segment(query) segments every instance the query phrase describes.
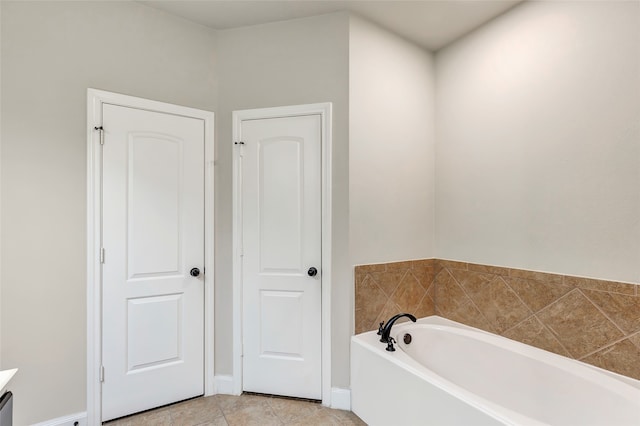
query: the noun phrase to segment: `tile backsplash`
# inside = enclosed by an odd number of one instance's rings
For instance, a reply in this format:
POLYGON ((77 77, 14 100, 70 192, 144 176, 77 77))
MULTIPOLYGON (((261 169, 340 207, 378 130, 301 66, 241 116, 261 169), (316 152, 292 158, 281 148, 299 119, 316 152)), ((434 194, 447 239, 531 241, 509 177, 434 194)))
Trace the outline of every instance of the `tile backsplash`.
POLYGON ((420 317, 434 314, 497 334, 634 378, 640 379, 640 294, 638 285, 468 263, 433 259, 355 266, 355 313, 356 333, 376 329, 380 322, 399 312, 408 312, 420 317))
POLYGON ((435 314, 435 288, 434 284, 435 270, 435 263, 433 259, 381 264, 356 266, 355 271, 355 323, 356 333, 377 329, 380 322, 388 320, 392 316, 400 312, 409 312, 419 317, 423 317, 435 314))

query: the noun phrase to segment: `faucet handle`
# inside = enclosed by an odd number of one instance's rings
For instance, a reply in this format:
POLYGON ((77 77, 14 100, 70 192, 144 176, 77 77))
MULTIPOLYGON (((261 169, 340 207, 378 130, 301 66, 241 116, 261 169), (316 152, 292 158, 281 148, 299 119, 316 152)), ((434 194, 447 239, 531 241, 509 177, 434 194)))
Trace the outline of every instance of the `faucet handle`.
POLYGON ((377 335, 381 335, 383 331, 384 325, 384 321, 383 321, 379 323, 379 327, 378 330, 377 335))
POLYGON ((389 337, 387 344, 386 351, 388 351, 392 352, 396 350, 393 345, 393 343, 396 343, 395 339, 393 337, 389 337))

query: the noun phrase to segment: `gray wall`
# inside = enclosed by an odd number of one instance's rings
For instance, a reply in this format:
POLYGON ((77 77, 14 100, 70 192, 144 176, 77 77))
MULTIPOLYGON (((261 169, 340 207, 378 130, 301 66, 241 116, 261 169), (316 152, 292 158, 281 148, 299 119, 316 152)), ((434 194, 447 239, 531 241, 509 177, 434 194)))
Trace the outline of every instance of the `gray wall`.
POLYGON ((216 374, 232 374, 232 203, 231 183, 232 151, 231 114, 233 110, 323 102, 333 102, 333 203, 332 348, 333 386, 349 387, 349 338, 352 332, 352 280, 348 255, 348 15, 338 13, 309 18, 222 31, 218 33, 219 78, 220 82, 219 97, 216 172, 216 234, 216 374))
POLYGON ((376 25, 357 17, 350 19, 349 63, 349 178, 350 252, 352 264, 362 264, 434 257, 435 209, 434 198, 435 158, 435 70, 433 54, 376 25))
POLYGON ((437 105, 436 192, 437 256, 442 258, 605 279, 640 282, 640 79, 640 2, 603 2, 530 2, 522 4, 466 37, 438 52, 436 56, 437 105))
POLYGON ((1 92, 2 112, 1 191, 2 299, 1 304, 2 368, 21 368, 10 387, 15 393, 15 424, 22 425, 83 411, 86 406, 86 89, 91 87, 209 110, 216 110, 215 50, 216 40, 214 31, 132 2, 3 2, 1 27, 2 71, 1 92))

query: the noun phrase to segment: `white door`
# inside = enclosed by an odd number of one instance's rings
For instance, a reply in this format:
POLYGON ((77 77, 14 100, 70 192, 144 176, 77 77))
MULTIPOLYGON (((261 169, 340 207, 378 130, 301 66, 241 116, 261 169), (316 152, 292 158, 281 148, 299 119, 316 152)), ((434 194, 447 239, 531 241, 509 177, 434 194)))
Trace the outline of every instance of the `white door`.
POLYGON ((204 194, 204 120, 106 104, 103 108, 104 145, 103 150, 103 216, 102 237, 104 249, 103 282, 103 322, 102 362, 104 369, 104 381, 102 387, 102 421, 108 420, 203 394, 203 342, 204 194), (196 277, 190 275, 192 268, 201 269, 200 275, 196 277))
POLYGON ((322 399, 321 365, 321 115, 315 115, 248 120, 241 122, 241 158, 243 325, 243 390, 255 392, 318 399, 322 399))

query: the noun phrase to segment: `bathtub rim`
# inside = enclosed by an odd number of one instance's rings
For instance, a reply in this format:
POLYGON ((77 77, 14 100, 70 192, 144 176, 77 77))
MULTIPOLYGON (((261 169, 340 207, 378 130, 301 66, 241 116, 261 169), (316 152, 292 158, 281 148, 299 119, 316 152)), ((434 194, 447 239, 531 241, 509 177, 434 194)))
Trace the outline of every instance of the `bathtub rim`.
MULTIPOLYGON (((525 424, 533 426, 548 425, 541 421, 527 416, 484 398, 446 379, 423 365, 400 348, 393 352, 385 352, 385 344, 380 342, 376 331, 369 331, 352 336, 352 344, 358 344, 383 357, 396 366, 406 370, 465 403, 507 425, 520 425, 525 424)), ((549 360, 558 361, 564 366, 570 364, 575 368, 576 362, 579 367, 586 367, 590 375, 603 374, 607 380, 612 380, 630 392, 640 392, 640 381, 573 359, 560 355, 470 326, 435 315, 418 319, 416 323, 409 322, 397 324, 394 328, 392 333, 397 342, 402 333, 414 326, 426 325, 434 327, 443 327, 466 330, 468 332, 480 334, 493 341, 506 342, 502 347, 507 346, 517 348, 516 352, 527 356, 527 351, 539 354, 550 364, 549 360)), ((630 396, 614 392, 624 399, 631 400, 630 396)))
POLYGON ((384 350, 384 344, 380 342, 376 331, 371 331, 352 336, 352 344, 360 345, 378 356, 382 357, 396 366, 409 372, 422 380, 431 384, 448 394, 462 401, 468 405, 506 425, 513 426, 527 425, 532 426, 548 426, 548 425, 514 411, 481 397, 446 379, 425 367, 402 350, 397 350, 391 353, 384 350))
MULTIPOLYGON (((518 349, 518 352, 527 355, 526 352, 532 350, 539 351, 545 360, 556 360, 563 364, 568 364, 577 363, 595 372, 603 374, 616 381, 623 382, 624 385, 640 390, 640 380, 635 379, 579 360, 571 358, 540 348, 490 332, 435 315, 431 315, 423 318, 419 318, 416 323, 408 322, 399 323, 394 330, 394 338, 406 328, 410 325, 418 325, 422 324, 442 326, 460 329, 488 336, 489 339, 501 342, 506 342, 504 346, 509 346, 518 349)), ((399 342, 402 340, 395 339, 399 342)))

